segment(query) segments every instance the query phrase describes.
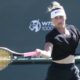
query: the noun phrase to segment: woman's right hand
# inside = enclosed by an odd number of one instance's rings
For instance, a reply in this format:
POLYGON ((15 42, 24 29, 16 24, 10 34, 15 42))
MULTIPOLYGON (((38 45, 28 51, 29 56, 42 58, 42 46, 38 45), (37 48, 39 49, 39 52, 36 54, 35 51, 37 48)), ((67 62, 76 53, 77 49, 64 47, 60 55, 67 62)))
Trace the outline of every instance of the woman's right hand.
POLYGON ((42 56, 41 55, 42 50, 38 49, 35 50, 38 57, 42 56))

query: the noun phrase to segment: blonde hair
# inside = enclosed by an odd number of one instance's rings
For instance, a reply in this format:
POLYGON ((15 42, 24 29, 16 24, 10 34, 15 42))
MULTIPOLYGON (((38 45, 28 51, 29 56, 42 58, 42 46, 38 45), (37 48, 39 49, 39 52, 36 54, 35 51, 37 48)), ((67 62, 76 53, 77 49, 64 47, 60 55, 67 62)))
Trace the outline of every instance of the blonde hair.
POLYGON ((55 1, 54 0, 48 8, 48 12, 50 12, 50 14, 51 18, 55 18, 55 17, 60 15, 64 17, 65 21, 67 18, 66 13, 63 7, 59 2, 55 1), (56 13, 57 10, 58 13, 56 13))
POLYGON ((58 9, 63 9, 63 5, 62 7, 61 4, 58 2, 57 1, 53 1, 49 7, 48 8, 48 12, 50 12, 54 9, 60 8, 58 9))

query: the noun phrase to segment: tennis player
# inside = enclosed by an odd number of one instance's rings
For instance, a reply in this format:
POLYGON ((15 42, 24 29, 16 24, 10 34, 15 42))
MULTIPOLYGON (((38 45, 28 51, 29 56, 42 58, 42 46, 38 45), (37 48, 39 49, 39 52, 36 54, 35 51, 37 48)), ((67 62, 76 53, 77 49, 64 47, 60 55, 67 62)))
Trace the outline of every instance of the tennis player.
POLYGON ((79 71, 78 67, 75 64, 75 52, 79 42, 80 38, 80 33, 78 29, 73 25, 70 25, 66 24, 66 21, 67 17, 64 9, 62 5, 59 3, 55 1, 54 1, 50 7, 49 5, 49 9, 51 17, 52 24, 54 25, 54 29, 47 34, 45 40, 45 45, 44 50, 38 49, 36 49, 37 53, 38 53, 43 57, 48 58, 52 57, 52 62, 48 70, 48 71, 47 75, 46 80, 80 80, 79 71))

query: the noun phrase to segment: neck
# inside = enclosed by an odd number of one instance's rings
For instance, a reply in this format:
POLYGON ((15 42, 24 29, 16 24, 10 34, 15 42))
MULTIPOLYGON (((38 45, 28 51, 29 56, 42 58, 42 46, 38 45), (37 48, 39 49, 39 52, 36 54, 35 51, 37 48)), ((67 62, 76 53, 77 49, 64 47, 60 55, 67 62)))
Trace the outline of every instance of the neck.
POLYGON ((60 33, 65 33, 65 28, 66 30, 65 26, 61 27, 57 29, 60 33))

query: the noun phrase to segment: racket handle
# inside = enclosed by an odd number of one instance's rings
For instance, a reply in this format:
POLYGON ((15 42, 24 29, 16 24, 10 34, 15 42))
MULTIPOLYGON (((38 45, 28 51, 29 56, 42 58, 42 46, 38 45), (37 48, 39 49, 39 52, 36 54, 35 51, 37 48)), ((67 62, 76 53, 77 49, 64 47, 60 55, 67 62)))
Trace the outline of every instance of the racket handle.
POLYGON ((23 56, 23 54, 21 53, 19 54, 13 54, 13 56, 23 56))
POLYGON ((36 51, 31 51, 33 52, 29 52, 23 53, 24 58, 25 57, 33 57, 41 55, 36 51))

